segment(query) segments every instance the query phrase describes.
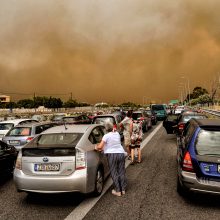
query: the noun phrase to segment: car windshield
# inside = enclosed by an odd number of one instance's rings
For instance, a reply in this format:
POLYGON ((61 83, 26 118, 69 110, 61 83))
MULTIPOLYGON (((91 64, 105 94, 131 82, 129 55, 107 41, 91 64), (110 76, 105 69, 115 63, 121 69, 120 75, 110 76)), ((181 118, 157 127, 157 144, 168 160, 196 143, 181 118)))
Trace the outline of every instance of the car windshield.
POLYGON ((0 130, 9 130, 14 126, 13 123, 1 123, 0 126, 0 130))
POLYGON ((76 120, 76 118, 74 117, 64 117, 63 120, 65 122, 75 122, 76 120))
POLYGON ((198 155, 214 155, 212 156, 216 155, 220 155, 220 131, 215 131, 201 130, 199 134, 198 135, 196 142, 196 151, 198 155))
POLYGON ((196 119, 202 119, 206 118, 206 116, 198 115, 187 115, 183 116, 183 122, 185 123, 189 121, 189 120, 193 118, 196 119))
POLYGON ((37 143, 38 146, 51 145, 76 145, 79 141, 81 138, 83 134, 81 133, 56 133, 52 134, 44 134, 40 135, 37 139, 35 139, 33 143, 37 143))
POLYGON ((31 128, 29 127, 16 127, 14 128, 8 132, 9 133, 5 136, 30 136, 31 134, 31 128))
POLYGON ((164 110, 164 106, 162 105, 153 105, 152 108, 152 110, 157 110, 155 111, 160 110, 164 110))
POLYGON ((112 117, 98 117, 96 118, 95 118, 93 123, 96 124, 100 124, 104 125, 106 123, 110 123, 115 124, 114 118, 112 117))

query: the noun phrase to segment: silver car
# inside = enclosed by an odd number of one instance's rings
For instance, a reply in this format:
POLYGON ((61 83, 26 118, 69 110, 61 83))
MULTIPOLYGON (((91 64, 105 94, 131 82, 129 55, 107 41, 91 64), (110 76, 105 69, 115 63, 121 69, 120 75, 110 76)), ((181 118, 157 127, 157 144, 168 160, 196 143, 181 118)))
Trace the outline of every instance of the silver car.
POLYGON ((20 125, 18 125, 12 128, 8 132, 3 138, 2 141, 6 143, 15 147, 18 152, 26 143, 27 143, 31 141, 34 137, 42 132, 47 129, 50 128, 55 125, 54 123, 50 122, 35 122, 33 123, 26 124, 20 125))
POLYGON ((29 143, 19 152, 14 173, 14 180, 17 187, 18 191, 34 192, 41 193, 54 193, 73 192, 88 193, 92 192, 96 195, 100 195, 103 189, 104 180, 109 174, 109 169, 107 164, 107 160, 103 153, 94 150, 94 145, 100 142, 105 132, 105 128, 101 125, 91 125, 64 125, 51 128, 45 131, 35 138, 29 143))

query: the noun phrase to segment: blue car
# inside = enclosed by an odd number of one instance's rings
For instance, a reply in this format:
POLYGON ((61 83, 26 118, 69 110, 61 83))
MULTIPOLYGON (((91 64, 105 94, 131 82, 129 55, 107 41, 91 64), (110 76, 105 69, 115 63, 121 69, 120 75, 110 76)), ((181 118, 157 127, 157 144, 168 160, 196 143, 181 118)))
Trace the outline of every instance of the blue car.
POLYGON ((198 192, 220 194, 220 119, 191 119, 186 125, 183 132, 182 136, 178 137, 177 143, 177 162, 178 166, 177 185, 177 190, 180 195, 188 195, 192 192, 198 192))

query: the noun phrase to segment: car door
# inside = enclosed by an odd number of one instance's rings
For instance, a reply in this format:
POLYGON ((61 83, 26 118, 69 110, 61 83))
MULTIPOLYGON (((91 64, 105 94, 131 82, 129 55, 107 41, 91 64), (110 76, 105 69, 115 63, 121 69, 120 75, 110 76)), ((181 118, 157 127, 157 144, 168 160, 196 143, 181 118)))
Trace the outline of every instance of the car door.
POLYGON ((168 134, 173 134, 175 132, 177 124, 178 124, 177 119, 178 119, 178 115, 175 115, 171 114, 173 115, 168 115, 168 116, 163 122, 163 126, 165 129, 167 133, 168 134))
POLYGON ((12 168, 13 170, 16 155, 15 151, 12 146, 9 146, 5 143, 1 141, 0 142, 0 173, 5 173, 11 171, 12 171, 12 168))
MULTIPOLYGON (((95 128, 94 128, 91 133, 89 137, 89 139, 93 144, 97 144, 101 142, 102 140, 103 135, 104 137, 105 131, 105 130, 103 126, 99 126, 95 128)), ((108 173, 108 168, 107 159, 104 155, 103 150, 102 152, 98 152, 100 161, 103 164, 104 168, 104 177, 105 175, 105 178, 108 173)))

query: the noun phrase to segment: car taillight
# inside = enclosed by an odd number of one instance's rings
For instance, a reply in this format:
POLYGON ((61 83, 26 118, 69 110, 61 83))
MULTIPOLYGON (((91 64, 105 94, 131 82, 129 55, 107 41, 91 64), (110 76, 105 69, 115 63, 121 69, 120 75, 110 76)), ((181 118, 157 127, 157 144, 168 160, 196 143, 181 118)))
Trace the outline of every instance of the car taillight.
POLYGON ((183 130, 184 128, 184 123, 180 123, 178 126, 179 131, 180 130, 183 130))
POLYGON ((184 171, 193 172, 194 172, 194 171, 191 158, 190 153, 187 151, 184 157, 183 161, 182 168, 184 171))
POLYGON ((86 167, 86 153, 84 152, 82 152, 77 149, 76 150, 76 170, 78 170, 85 169, 86 167))
POLYGON ((33 138, 34 137, 29 137, 25 140, 28 142, 30 142, 33 138))
POLYGON ((17 157, 17 158, 15 166, 16 169, 22 170, 22 155, 21 151, 20 151, 17 157))

